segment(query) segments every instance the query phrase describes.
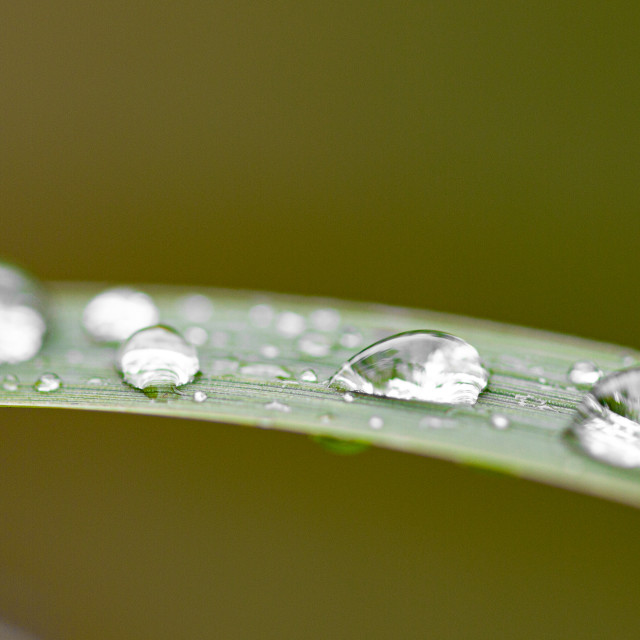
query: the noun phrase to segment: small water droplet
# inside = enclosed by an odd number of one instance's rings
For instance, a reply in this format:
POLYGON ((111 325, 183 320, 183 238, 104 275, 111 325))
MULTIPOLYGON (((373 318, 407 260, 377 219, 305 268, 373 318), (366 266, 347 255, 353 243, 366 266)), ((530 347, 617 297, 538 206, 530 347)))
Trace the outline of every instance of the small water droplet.
POLYGON ((341 346, 347 349, 354 349, 360 346, 362 342, 362 334, 355 329, 350 328, 346 328, 340 337, 339 341, 341 346))
POLYGON ((34 389, 38 392, 46 393, 51 392, 58 390, 62 386, 62 382, 58 375, 54 373, 45 373, 40 376, 34 385, 34 389))
POLYGON ((198 390, 193 393, 193 400, 198 403, 201 403, 207 400, 208 396, 205 392, 201 390, 198 390))
POLYGON ((573 384, 583 386, 590 386, 596 383, 602 376, 602 372, 595 363, 588 361, 577 361, 571 368, 568 373, 568 379, 573 384))
POLYGON ((161 386, 180 386, 191 382, 199 369, 199 361, 196 349, 175 330, 162 324, 140 330, 132 335, 120 348, 117 355, 117 365, 127 383, 139 389, 161 386))
POLYGON ((313 328, 319 331, 330 332, 334 331, 339 327, 341 320, 340 314, 336 309, 328 308, 324 308, 322 309, 317 309, 310 314, 310 321, 313 328))
POLYGON ((278 357, 280 351, 278 347, 270 344, 267 344, 260 347, 260 352, 263 357, 271 359, 278 357))
POLYGON ((369 426, 373 429, 377 430, 382 429, 383 425, 384 427, 384 422, 382 418, 378 416, 372 416, 369 420, 369 426))
POLYGON ((452 426, 449 421, 447 421, 440 417, 436 416, 425 416, 419 421, 418 426, 422 428, 440 429, 452 426))
POLYGON ((298 341, 298 348, 304 353, 312 357, 324 357, 330 352, 331 346, 331 342, 329 338, 322 334, 314 333, 310 333, 301 337, 298 341))
POLYGON ((640 467, 640 368, 632 368, 613 373, 602 378, 595 384, 579 405, 570 429, 584 451, 593 458, 612 465, 625 468, 640 467))
POLYGON ((510 420, 506 415, 496 413, 491 416, 490 421, 492 426, 497 429, 502 430, 507 429, 510 425, 510 420))
POLYGON ((299 335, 305 330, 306 324, 304 317, 296 312, 286 311, 279 314, 276 323, 276 331, 281 335, 287 337, 294 337, 299 335))
POLYGON ((412 331, 392 336, 370 346, 346 362, 329 381, 330 386, 374 395, 411 400, 419 400, 437 403, 472 405, 476 403, 479 393, 487 386, 488 374, 482 365, 477 350, 459 337, 436 331, 412 331))
POLYGON ((291 411, 291 407, 285 403, 280 402, 276 400, 274 400, 264 405, 266 409, 271 410, 287 413, 291 411))
POLYGON ((343 394, 343 400, 348 403, 352 403, 354 401, 354 397, 352 393, 347 392, 343 394))
POLYGON ((205 323, 210 320, 213 314, 214 308, 212 301, 206 296, 201 294, 192 294, 182 298, 179 302, 179 306, 180 312, 184 318, 190 322, 197 323, 205 323))
POLYGON ((251 363, 240 368, 240 373, 245 376, 250 377, 263 378, 268 379, 272 378, 281 379, 287 379, 292 377, 291 372, 277 365, 268 363, 251 363))
POLYGON ((93 298, 86 306, 83 313, 83 323, 86 330, 93 339, 100 342, 119 342, 126 339, 140 329, 156 324, 159 319, 159 312, 152 299, 145 293, 126 287, 116 287, 104 291, 93 298))
POLYGON ((269 304, 258 304, 252 307, 249 312, 249 317, 252 324, 259 328, 266 328, 270 326, 275 315, 273 308, 269 304))
POLYGON ((317 382, 317 376, 315 372, 311 369, 307 369, 301 373, 300 378, 302 381, 309 382, 317 382))
POLYGON ((103 380, 101 378, 97 377, 91 377, 87 382, 88 384, 97 386, 103 384, 103 380))
POLYGON ((209 337, 207 331, 203 328, 199 326, 191 326, 185 329, 184 335, 185 339, 190 343, 195 346, 202 346, 206 344, 209 337))
POLYGON ((1 381, 2 387, 5 391, 13 392, 18 390, 19 380, 17 376, 13 374, 7 374, 3 376, 1 381))
POLYGON ((19 269, 7 264, 0 263, 0 363, 8 363, 13 364, 25 361, 34 357, 41 349, 46 329, 46 321, 44 311, 44 297, 38 284, 19 269))

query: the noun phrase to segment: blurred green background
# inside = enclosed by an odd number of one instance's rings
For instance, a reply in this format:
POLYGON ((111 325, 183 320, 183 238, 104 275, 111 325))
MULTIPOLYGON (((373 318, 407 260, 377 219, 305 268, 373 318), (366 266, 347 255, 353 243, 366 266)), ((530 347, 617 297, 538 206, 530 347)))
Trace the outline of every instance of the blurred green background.
MULTIPOLYGON (((634 3, 390 2, 87 2, 60 0, 54 3, 12 2, 0 7, 0 253, 46 279, 176 283, 316 294, 429 308, 545 328, 640 347, 636 331, 638 304, 634 290, 640 199, 640 13, 634 3)), ((0 612, 49 638, 376 637, 636 637, 636 533, 640 520, 635 511, 557 490, 479 473, 434 461, 377 450, 353 459, 333 458, 300 438, 233 427, 124 416, 3 410, 0 414, 0 612)))

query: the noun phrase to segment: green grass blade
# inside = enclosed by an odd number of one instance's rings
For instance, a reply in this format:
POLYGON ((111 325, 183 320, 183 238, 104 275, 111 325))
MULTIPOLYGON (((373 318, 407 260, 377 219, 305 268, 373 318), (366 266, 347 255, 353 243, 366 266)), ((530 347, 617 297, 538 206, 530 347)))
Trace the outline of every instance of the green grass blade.
POLYGON ((475 465, 640 506, 640 472, 613 468, 588 458, 567 443, 564 432, 585 390, 577 390, 567 379, 568 369, 578 360, 593 360, 606 373, 640 361, 640 353, 625 348, 555 334, 432 312, 388 307, 379 305, 259 293, 146 286, 160 308, 162 321, 184 331, 194 324, 183 315, 184 301, 194 293, 206 294, 215 305, 211 319, 196 324, 208 332, 208 344, 199 347, 202 375, 172 396, 154 400, 124 384, 113 366, 115 348, 94 344, 82 330, 81 315, 86 302, 102 289, 90 284, 51 284, 52 325, 45 347, 34 361, 1 368, 0 373, 17 375, 21 383, 15 392, 0 388, 0 406, 26 406, 153 414, 279 429, 314 436, 358 442, 475 465), (437 329, 460 336, 476 347, 491 374, 488 388, 474 407, 457 408, 359 395, 351 403, 323 384, 339 365, 362 347, 391 334, 415 329, 437 329), (285 337, 274 328, 279 313, 294 312, 303 316, 314 341, 328 344, 327 354, 312 353, 300 347, 300 337, 285 337), (340 326, 326 330, 313 329, 314 311, 328 308, 340 313, 340 326), (49 393, 37 393, 32 385, 43 372, 56 372, 63 381, 62 389, 49 393), (250 310, 258 304, 269 305, 276 318, 265 328, 252 323, 250 310), (251 364, 275 364, 292 375, 287 379, 254 375, 251 364), (343 346, 340 341, 346 326, 363 336, 360 346, 343 346), (497 430, 489 420, 497 412, 511 419, 508 429, 497 430), (318 383, 301 381, 300 374, 310 368, 317 374, 318 383), (195 402, 192 395, 199 389, 208 395, 205 402, 195 402), (373 429, 369 423, 373 415, 381 419, 384 426, 373 429))

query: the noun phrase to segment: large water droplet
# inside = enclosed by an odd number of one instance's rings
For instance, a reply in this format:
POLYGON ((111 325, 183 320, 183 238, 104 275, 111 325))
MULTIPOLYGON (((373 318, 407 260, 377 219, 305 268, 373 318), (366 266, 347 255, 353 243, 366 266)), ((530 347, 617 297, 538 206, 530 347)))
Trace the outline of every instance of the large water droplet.
POLYGON ((38 392, 44 393, 51 392, 58 390, 62 386, 62 382, 58 375, 54 373, 45 373, 40 376, 34 385, 34 389, 38 392))
POLYGON ((31 359, 40 351, 46 330, 46 325, 43 296, 37 283, 17 268, 4 264, 0 264, 0 363, 18 363, 31 359))
POLYGON ((602 371, 593 362, 585 361, 578 361, 572 366, 568 373, 568 377, 570 382, 576 385, 583 386, 590 386, 596 383, 602 375, 602 371))
POLYGON ((305 330, 306 324, 304 317, 297 313, 289 311, 284 311, 278 317, 276 323, 276 331, 281 335, 287 337, 294 337, 300 334, 305 330))
POLYGON ((345 363, 329 381, 330 386, 340 389, 409 400, 418 400, 438 403, 474 405, 480 392, 487 386, 488 374, 482 365, 477 350, 459 337, 436 331, 411 331, 387 338, 365 349, 345 363))
POLYGON ((159 319, 159 313, 152 299, 147 295, 137 290, 125 287, 117 287, 106 290, 94 297, 85 307, 83 315, 83 323, 86 330, 92 338, 100 342, 119 342, 126 339, 138 330, 156 324, 159 319))
POLYGON ((125 382, 139 389, 163 386, 180 386, 191 382, 199 369, 199 361, 196 349, 190 344, 174 329, 161 325, 156 325, 141 330, 132 335, 120 348, 117 355, 117 366, 123 375, 125 382))
POLYGON ((13 374, 5 374, 1 380, 1 384, 2 388, 6 391, 13 392, 18 390, 19 380, 17 376, 13 374))
POLYGON ((601 379, 584 398, 578 408, 571 429, 583 450, 593 458, 618 467, 631 468, 640 466, 640 368, 633 368, 616 372, 601 379))
POLYGON ((300 374, 300 378, 302 381, 309 382, 317 382, 317 376, 315 372, 311 369, 306 369, 300 374))

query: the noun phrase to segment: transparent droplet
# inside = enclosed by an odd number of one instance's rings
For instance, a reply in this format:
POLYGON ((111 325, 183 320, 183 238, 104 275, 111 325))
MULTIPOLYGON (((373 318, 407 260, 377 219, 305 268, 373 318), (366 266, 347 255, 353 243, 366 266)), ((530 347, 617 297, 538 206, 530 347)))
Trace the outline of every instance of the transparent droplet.
POLYGON ((266 328, 270 326, 275 315, 273 308, 267 304, 259 304, 252 307, 249 312, 249 317, 252 324, 259 328, 266 328))
POLYGON ((362 334, 355 329, 349 328, 344 330, 339 340, 341 346, 347 349, 354 349, 360 346, 363 339, 362 334))
POLYGON ((266 358, 272 359, 278 357, 280 351, 277 346, 269 344, 261 346, 260 351, 261 355, 266 358))
POLYGON ((206 344, 209 337, 207 331, 203 328, 199 326, 191 326, 184 330, 184 336, 186 340, 190 343, 195 346, 202 346, 206 344))
POLYGON ((195 347, 187 342, 175 329, 161 325, 157 325, 140 330, 132 335, 120 348, 117 355, 117 365, 127 383, 139 389, 162 386, 180 386, 191 382, 199 369, 199 360, 195 347))
POLYGON ((590 386, 596 383, 602 376, 602 372, 595 363, 588 361, 578 361, 572 366, 568 373, 568 379, 573 384, 583 386, 590 386))
POLYGON ((198 403, 201 403, 207 400, 208 396, 205 392, 201 390, 198 390, 193 393, 193 400, 198 403))
POLYGON ((625 468, 640 467, 640 368, 631 368, 608 375, 595 384, 578 407, 571 429, 582 449, 593 458, 612 465, 625 468))
POLYGON ((373 429, 377 430, 382 429, 383 425, 384 427, 384 422, 382 418, 378 416, 372 416, 369 420, 369 426, 373 429))
POLYGON ((418 426, 422 428, 436 429, 440 429, 452 426, 450 421, 445 421, 442 417, 434 416, 426 416, 419 421, 418 426))
POLYGON ((276 400, 274 400, 264 405, 266 409, 271 410, 287 413, 291 411, 291 407, 285 403, 280 402, 276 400))
POLYGON ((274 364, 268 363, 251 363, 240 368, 240 372, 243 376, 270 379, 287 379, 292 377, 291 372, 284 368, 274 364))
POLYGON ((179 302, 179 307, 181 315, 190 322, 197 323, 205 323, 212 317, 214 309, 213 303, 207 296, 200 294, 192 294, 182 298, 179 302))
POLYGON ((13 374, 5 374, 1 380, 1 384, 2 388, 6 391, 13 392, 18 390, 19 380, 17 376, 13 374))
POLYGON ((340 314, 336 309, 328 308, 314 310, 310 315, 310 321, 313 328, 319 331, 330 332, 334 331, 339 327, 341 320, 340 314))
POLYGON ((297 313, 289 311, 286 311, 279 314, 276 323, 276 331, 281 335, 287 337, 295 337, 302 333, 306 327, 306 322, 303 316, 297 313))
POLYGON ((31 359, 40 351, 47 327, 44 310, 44 297, 37 283, 20 270, 10 265, 0 263, 0 363, 7 363, 14 364, 31 359))
POLYGON ((509 428, 510 424, 510 419, 506 416, 502 414, 496 414, 498 413, 492 415, 490 419, 491 425, 495 428, 499 430, 503 430, 509 428))
POLYGON ((311 369, 307 369, 300 374, 300 378, 302 381, 309 382, 317 382, 317 376, 315 372, 311 369))
POLYGON ((104 291, 93 298, 86 306, 83 313, 83 323, 86 330, 93 339, 100 342, 119 342, 126 339, 135 332, 143 328, 155 325, 159 319, 159 312, 152 299, 145 293, 126 287, 116 287, 104 291))
POLYGON ((38 392, 46 393, 55 391, 61 388, 62 382, 58 375, 54 373, 45 373, 40 376, 34 385, 34 389, 38 392))
POLYGON ((101 385, 103 384, 103 380, 101 378, 97 377, 91 377, 87 382, 88 384, 96 386, 101 385))
POLYGON ((331 340, 326 335, 315 333, 309 333, 301 337, 298 341, 298 347, 300 351, 312 357, 324 357, 330 352, 331 346, 331 340))
POLYGON ((352 403, 354 401, 354 397, 352 393, 347 392, 343 394, 343 400, 348 403, 352 403))
POLYGON ((459 337, 436 331, 411 331, 387 338, 365 349, 345 363, 329 381, 330 386, 340 389, 407 400, 419 400, 437 403, 473 405, 488 382, 488 373, 482 365, 477 350, 459 337))

